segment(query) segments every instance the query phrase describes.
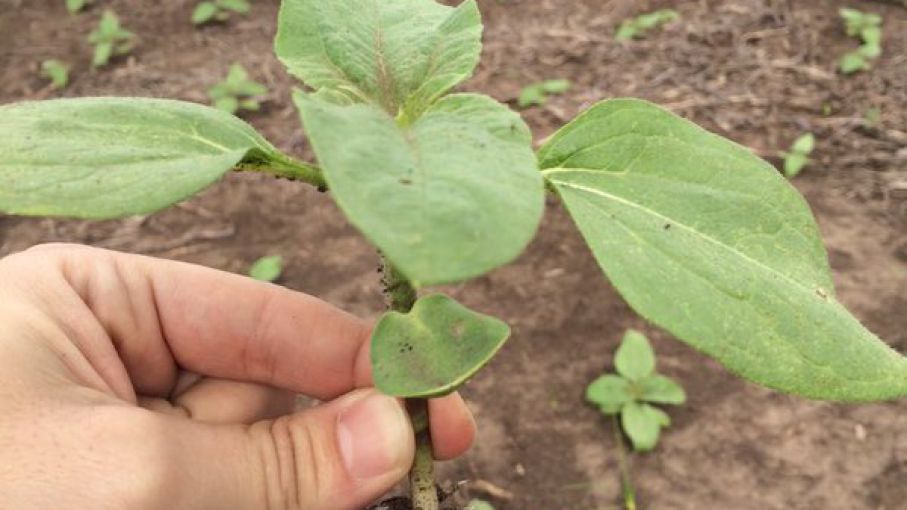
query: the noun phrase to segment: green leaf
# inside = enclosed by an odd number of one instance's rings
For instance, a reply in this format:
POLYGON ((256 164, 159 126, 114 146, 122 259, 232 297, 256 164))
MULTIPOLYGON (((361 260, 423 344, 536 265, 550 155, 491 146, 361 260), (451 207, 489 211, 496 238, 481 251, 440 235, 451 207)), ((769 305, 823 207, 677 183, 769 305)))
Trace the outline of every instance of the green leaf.
POLYGON ((686 394, 682 387, 673 380, 668 377, 658 374, 652 376, 641 381, 640 385, 642 389, 642 400, 655 403, 679 405, 685 403, 686 399, 686 394))
POLYGON ((586 400, 599 406, 601 410, 604 414, 617 414, 625 404, 633 400, 630 390, 630 383, 622 377, 612 374, 608 374, 598 378, 587 387, 586 394, 586 400))
POLYGON ((467 505, 466 510, 495 510, 493 506, 489 503, 482 500, 474 499, 467 505))
POLYGON ((815 146, 815 136, 811 133, 807 133, 797 138, 792 147, 792 152, 798 153, 807 156, 811 154, 815 146))
POLYGON ((619 41, 629 41, 633 39, 640 33, 640 29, 631 20, 627 20, 622 23, 616 33, 615 39, 619 41))
POLYGON ((857 51, 861 56, 867 59, 874 59, 880 56, 882 51, 881 46, 877 43, 864 43, 857 51))
POLYGON ((631 440, 634 450, 644 452, 654 449, 659 439, 661 426, 664 420, 664 416, 648 404, 631 402, 624 406, 621 412, 621 422, 623 430, 631 440))
POLYGON ((555 80, 548 80, 541 83, 541 87, 545 93, 552 94, 560 94, 566 92, 570 89, 572 85, 570 81, 565 79, 559 79, 555 80))
POLYGON ((784 172, 787 177, 792 178, 799 174, 802 170, 809 162, 808 156, 800 153, 790 153, 785 156, 784 163, 784 172))
POLYGON ((108 42, 101 42, 96 45, 93 54, 92 65, 95 67, 102 67, 108 63, 114 51, 114 47, 112 43, 108 42))
POLYGON ((636 100, 612 100, 597 105, 554 135, 540 151, 540 162, 550 183, 556 188, 608 278, 638 313, 747 378, 775 389, 819 399, 878 400, 907 395, 907 361, 861 325, 835 298, 827 258, 814 220, 804 199, 770 166, 749 151, 649 103, 636 100))
POLYGON ((509 327, 498 319, 474 312, 446 296, 436 294, 419 299, 410 313, 387 312, 379 321, 372 334, 371 355, 374 381, 377 387, 386 394, 398 397, 426 398, 445 395, 455 390, 485 365, 501 347, 510 334, 509 327))
POLYGON ((618 373, 632 381, 640 381, 654 373, 656 360, 655 355, 646 337, 640 332, 633 330, 628 330, 615 354, 615 367, 618 373))
POLYGON ((251 5, 245 0, 217 0, 220 7, 242 14, 248 13, 251 9, 251 5))
POLYGON ((249 276, 256 280, 270 282, 274 282, 281 276, 283 269, 283 260, 281 256, 266 256, 257 260, 251 267, 249 271, 249 276))
POLYGON ((197 25, 206 23, 212 20, 219 11, 219 7, 212 2, 206 1, 198 4, 194 10, 192 16, 192 22, 197 25))
POLYGON ((369 102, 379 106, 392 115, 397 115, 399 109, 404 108, 414 117, 436 99, 471 75, 479 59, 482 27, 479 10, 474 0, 467 0, 456 8, 447 7, 430 0, 283 0, 281 8, 275 52, 291 73, 316 90, 327 89, 333 94, 345 97, 348 102, 369 102))
POLYGON ((66 4, 67 10, 71 13, 77 13, 81 11, 89 2, 88 0, 66 0, 66 4))
POLYGON ((542 105, 546 102, 546 96, 540 85, 536 84, 525 87, 522 91, 518 99, 518 106, 521 108, 526 108, 531 106, 542 105))
POLYGON ((846 74, 851 74, 863 70, 865 70, 870 68, 869 64, 860 52, 858 50, 846 54, 841 58, 840 65, 840 70, 846 74))
POLYGON ((866 45, 872 45, 870 46, 880 47, 881 44, 882 34, 881 28, 877 26, 869 26, 871 27, 866 27, 861 30, 861 37, 866 45))
POLYGON ((256 160, 279 160, 282 156, 248 125, 233 116, 197 104, 155 99, 87 98, 22 103, 0 106, 0 177, 0 212, 19 215, 76 217, 102 219, 149 213, 185 199, 211 184, 240 162, 250 158, 256 160))
POLYGON ((295 98, 303 116, 305 127, 335 200, 348 217, 412 283, 418 286, 455 282, 478 276, 517 257, 534 235, 541 217, 545 191, 530 146, 531 134, 519 116, 488 97, 470 94, 449 95, 433 105, 418 121, 403 128, 383 111, 368 105, 337 106, 297 92, 295 98))
POLYGON ((69 81, 69 67, 61 61, 53 59, 43 61, 41 67, 42 71, 42 75, 50 79, 53 88, 60 89, 65 88, 69 81))
POLYGON ((657 423, 663 428, 671 426, 671 419, 669 415, 660 409, 653 406, 648 406, 654 416, 655 416, 657 423))
POLYGON ((216 99, 215 100, 213 105, 216 109, 233 114, 239 110, 240 105, 239 100, 233 96, 229 96, 216 99))

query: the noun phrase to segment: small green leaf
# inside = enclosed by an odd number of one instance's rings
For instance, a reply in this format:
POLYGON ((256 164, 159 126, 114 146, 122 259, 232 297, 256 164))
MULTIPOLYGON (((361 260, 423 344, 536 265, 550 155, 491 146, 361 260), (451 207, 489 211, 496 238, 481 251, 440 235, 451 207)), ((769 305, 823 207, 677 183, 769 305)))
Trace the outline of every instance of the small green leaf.
POLYGON ((647 102, 635 100, 612 100, 597 105, 556 133, 538 154, 549 183, 556 188, 604 272, 634 310, 686 342, 712 356, 741 376, 776 389, 813 398, 839 400, 881 400, 907 395, 907 360, 867 330, 835 299, 828 261, 817 227, 806 202, 775 169, 749 151, 647 102))
POLYGON ((198 4, 194 10, 192 16, 192 22, 197 25, 206 23, 212 20, 219 11, 219 7, 212 2, 205 1, 198 4))
POLYGON ((858 50, 846 54, 841 58, 840 65, 841 71, 846 74, 852 74, 859 71, 869 69, 870 66, 866 59, 862 56, 858 50))
POLYGON ((633 400, 630 390, 630 383, 622 377, 612 374, 608 374, 598 378, 587 387, 586 394, 586 400, 599 406, 601 410, 604 414, 617 414, 625 404, 633 400))
POLYGON ((815 136, 811 133, 807 133, 797 138, 797 139, 792 146, 792 152, 793 152, 809 156, 815 148, 815 136))
POLYGON ((65 88, 69 81, 69 67, 61 61, 53 59, 43 61, 41 67, 42 71, 42 75, 50 79, 53 88, 60 89, 65 88))
POLYGON ((154 99, 88 98, 19 103, 0 106, 0 178, 0 212, 19 215, 62 216, 98 219, 149 213, 185 199, 206 187, 247 158, 257 161, 285 161, 283 156, 249 126, 231 115, 198 104, 154 99))
POLYGON ((656 419, 656 420, 662 428, 669 427, 671 424, 671 419, 669 415, 662 410, 652 406, 648 408, 650 408, 656 419))
POLYGON ((71 13, 77 13, 84 9, 90 2, 89 0, 66 0, 66 4, 67 10, 71 13))
POLYGON ((798 175, 809 162, 808 156, 798 153, 790 153, 785 156, 784 163, 784 172, 787 177, 792 178, 798 175))
POLYGON ((655 355, 646 337, 638 331, 630 330, 625 335, 615 355, 615 367, 618 373, 632 381, 640 381, 653 374, 655 369, 655 355))
POLYGON ((525 87, 522 91, 518 99, 518 106, 521 108, 527 108, 531 106, 538 106, 543 105, 546 101, 546 96, 540 85, 536 84, 525 87))
POLYGON ((236 97, 231 96, 220 98, 215 100, 213 106, 219 110, 227 112, 233 114, 238 111, 240 106, 239 101, 236 97))
POLYGON ((283 259, 279 256, 265 256, 256 261, 251 267, 249 271, 249 276, 256 280, 270 282, 274 282, 281 276, 283 269, 283 259))
POLYGON ((645 452, 654 449, 659 439, 661 427, 665 417, 651 406, 643 403, 630 402, 624 406, 621 412, 621 420, 622 428, 630 439, 636 451, 645 452))
POLYGON ((284 0, 281 6, 275 52, 292 74, 317 91, 324 89, 347 99, 344 103, 367 102, 377 105, 394 116, 403 108, 414 118, 436 99, 471 75, 477 63, 481 49, 481 19, 475 0, 466 0, 457 8, 444 6, 432 0, 284 0))
POLYGON ((877 26, 870 26, 862 29, 860 35, 866 45, 872 45, 880 48, 881 43, 882 35, 881 27, 877 26))
POLYGON ((545 93, 552 94, 561 94, 566 92, 570 89, 572 85, 570 81, 565 79, 559 79, 555 80, 548 80, 541 83, 541 87, 545 93))
POLYGON ((642 400, 654 403, 680 405, 686 402, 686 395, 682 387, 673 380, 668 377, 658 374, 652 376, 643 380, 639 383, 642 389, 642 400))
POLYGON ((246 14, 251 10, 251 6, 249 2, 245 0, 217 0, 218 4, 221 8, 227 9, 241 14, 246 14))
POLYGON ((113 44, 109 42, 101 42, 96 45, 93 54, 92 65, 95 67, 102 67, 108 63, 113 54, 114 48, 113 44))
POLYGON ((535 234, 544 207, 544 189, 531 148, 531 133, 518 115, 486 96, 470 94, 449 95, 437 102, 410 126, 402 126, 380 109, 367 105, 338 106, 298 93, 295 97, 303 116, 305 128, 336 202, 351 221, 366 235, 413 284, 420 286, 455 282, 478 276, 517 257, 535 234))
POLYGON ((474 312, 448 297, 437 294, 419 299, 410 313, 387 312, 379 321, 372 334, 371 357, 375 384, 383 392, 392 396, 411 398, 425 398, 445 395, 455 390, 485 365, 501 347, 510 334, 509 327, 498 319, 474 312))
POLYGON ((467 505, 466 510, 495 510, 493 506, 489 503, 482 500, 474 499, 467 505))

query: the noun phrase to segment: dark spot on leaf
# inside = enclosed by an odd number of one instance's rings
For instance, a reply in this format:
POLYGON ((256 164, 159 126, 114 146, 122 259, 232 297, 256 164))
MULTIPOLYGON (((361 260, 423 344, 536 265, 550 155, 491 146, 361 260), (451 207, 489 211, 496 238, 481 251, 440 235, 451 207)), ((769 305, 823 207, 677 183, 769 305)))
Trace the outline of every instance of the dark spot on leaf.
POLYGON ((667 230, 671 229, 672 225, 670 223, 666 223, 663 228, 665 229, 663 230, 667 230))
POLYGON ((402 178, 398 180, 400 181, 399 182, 404 185, 409 185, 413 184, 413 181, 411 179, 407 178, 402 178))

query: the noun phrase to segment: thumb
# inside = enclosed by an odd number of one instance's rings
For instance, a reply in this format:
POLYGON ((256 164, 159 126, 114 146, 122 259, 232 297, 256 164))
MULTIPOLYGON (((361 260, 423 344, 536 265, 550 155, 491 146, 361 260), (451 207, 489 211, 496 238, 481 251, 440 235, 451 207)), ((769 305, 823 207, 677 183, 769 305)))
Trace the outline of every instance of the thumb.
POLYGON ((181 443, 170 451, 176 452, 179 490, 167 492, 178 501, 167 501, 166 508, 184 510, 227 508, 239 510, 360 510, 386 492, 406 476, 414 455, 413 431, 402 403, 372 390, 360 390, 323 405, 275 420, 256 423, 250 427, 209 425, 186 420, 174 421, 170 437, 181 443))

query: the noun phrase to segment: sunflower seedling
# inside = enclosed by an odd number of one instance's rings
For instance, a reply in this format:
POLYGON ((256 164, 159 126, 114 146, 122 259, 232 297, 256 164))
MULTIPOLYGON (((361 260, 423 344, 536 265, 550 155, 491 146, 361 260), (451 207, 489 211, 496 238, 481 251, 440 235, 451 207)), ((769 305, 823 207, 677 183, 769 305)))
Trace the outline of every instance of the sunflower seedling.
POLYGON ((90 98, 24 102, 0 106, 0 213, 101 219, 151 213, 193 196, 234 169, 292 179, 330 192, 339 209, 380 252, 389 309, 373 330, 370 353, 374 383, 384 393, 407 400, 416 434, 410 489, 414 509, 437 510, 427 399, 450 394, 472 377, 500 350, 511 331, 503 321, 472 310, 443 294, 420 295, 418 289, 472 280, 516 259, 534 237, 544 214, 547 188, 562 202, 607 278, 640 315, 749 379, 776 389, 816 399, 886 400, 907 394, 907 360, 866 329, 836 300, 826 252, 807 202, 772 166, 749 151, 651 103, 634 99, 606 100, 592 106, 533 151, 531 131, 518 114, 485 94, 451 92, 473 74, 481 53, 482 23, 476 0, 453 7, 430 0, 380 0, 363 7, 362 0, 282 0, 275 51, 287 70, 307 87, 293 95, 317 162, 305 162, 276 148, 241 119, 212 107, 186 102, 145 98, 90 98))
POLYGON ((229 113, 235 113, 240 110, 258 111, 260 107, 259 97, 267 94, 268 90, 265 86, 250 79, 248 73, 242 65, 233 63, 226 78, 221 82, 209 89, 208 93, 215 107, 229 113))
POLYGON ((55 89, 63 89, 69 84, 69 66, 59 60, 53 59, 42 61, 41 66, 41 76, 46 78, 51 81, 51 86, 55 89))
POLYGON ((215 0, 211 1, 204 1, 198 4, 195 8, 192 15, 192 22, 197 25, 200 25, 215 21, 223 22, 227 20, 234 14, 247 14, 251 9, 250 3, 246 0, 215 0))
POLYGON ((108 64, 112 57, 129 54, 134 45, 135 34, 121 27, 119 19, 113 11, 107 10, 103 14, 98 26, 89 36, 89 41, 94 47, 92 63, 93 67, 102 67, 108 64))
POLYGON ((249 276, 256 280, 270 282, 274 282, 279 279, 283 271, 283 259, 279 256, 265 256, 253 263, 249 270, 249 276))
POLYGON ((843 8, 838 11, 844 22, 847 35, 859 39, 862 43, 859 48, 844 55, 841 59, 839 65, 841 71, 846 74, 850 74, 869 69, 872 61, 881 55, 882 30, 881 26, 882 20, 881 16, 873 13, 865 13, 855 9, 843 8))
POLYGON ((527 86, 522 90, 518 100, 518 104, 519 108, 524 109, 533 106, 540 106, 546 103, 550 95, 555 95, 562 94, 568 91, 572 85, 570 81, 565 79, 558 79, 554 80, 547 80, 527 86))
POLYGON ((782 153, 784 160, 784 173, 788 178, 792 178, 799 174, 810 162, 810 157, 815 147, 815 136, 811 133, 807 133, 797 138, 788 152, 782 153))
POLYGON ((661 9, 653 12, 640 15, 623 21, 617 31, 615 37, 619 41, 628 41, 645 37, 648 32, 653 29, 679 19, 680 17, 679 13, 672 9, 661 9))

